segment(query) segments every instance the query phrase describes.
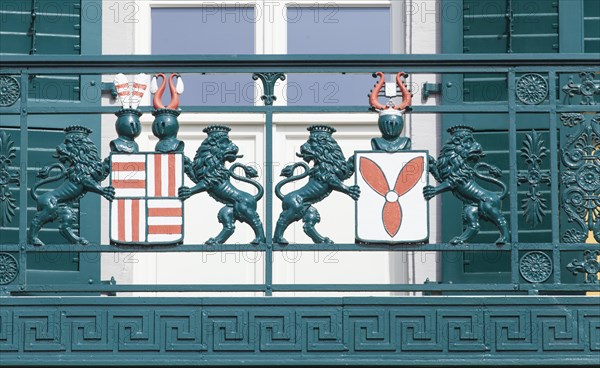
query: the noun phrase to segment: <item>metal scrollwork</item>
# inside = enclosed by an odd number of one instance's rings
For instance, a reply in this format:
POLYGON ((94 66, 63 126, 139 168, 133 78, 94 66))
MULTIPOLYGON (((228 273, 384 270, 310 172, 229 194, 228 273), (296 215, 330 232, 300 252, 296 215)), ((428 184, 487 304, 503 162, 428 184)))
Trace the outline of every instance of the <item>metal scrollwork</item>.
POLYGON ((45 245, 38 237, 40 230, 45 224, 58 220, 60 233, 69 243, 85 245, 89 244, 87 240, 77 235, 74 230, 77 218, 71 206, 89 192, 95 192, 112 202, 115 192, 113 186, 103 187, 99 184, 107 177, 109 172, 108 161, 102 162, 97 149, 89 137, 92 131, 86 127, 74 125, 65 128, 65 140, 57 147, 55 157, 61 162, 42 168, 36 176, 41 179, 31 188, 31 195, 37 204, 37 211, 30 225, 28 242, 38 246, 45 245), (38 194, 37 190, 40 186, 62 180, 62 184, 55 189, 38 194), (51 175, 52 171, 57 174, 51 175))
POLYGON ((530 73, 524 75, 519 78, 516 84, 516 95, 519 100, 525 104, 536 105, 542 103, 546 98, 548 94, 548 82, 539 74, 530 73))
POLYGON ((527 171, 518 175, 517 180, 519 184, 529 183, 529 188, 525 198, 521 202, 521 208, 523 209, 526 222, 532 227, 535 227, 541 223, 545 214, 544 212, 547 208, 546 199, 541 196, 540 189, 541 184, 550 184, 550 175, 549 170, 542 170, 541 167, 543 158, 547 156, 548 149, 544 144, 541 134, 532 129, 532 132, 527 134, 523 142, 523 146, 521 149, 521 157, 523 157, 528 167, 527 171))
POLYGON ((11 106, 19 99, 20 95, 20 85, 17 79, 13 77, 6 75, 0 75, 0 107, 6 107, 11 106))
POLYGON ((10 184, 19 185, 20 181, 19 176, 19 170, 17 169, 12 172, 10 168, 13 159, 16 158, 16 153, 17 149, 10 134, 0 130, 0 226, 6 226, 12 221, 17 207, 15 198, 12 195, 10 191, 10 184))
POLYGON ((11 254, 7 253, 0 253, 0 285, 6 285, 14 281, 18 275, 19 269, 17 260, 11 254))
POLYGON ((531 283, 541 283, 547 280, 552 273, 552 268, 553 264, 549 256, 542 252, 538 251, 531 251, 522 256, 519 262, 519 270, 522 278, 531 283))
POLYGON ((576 259, 572 260, 567 266, 567 269, 575 275, 579 273, 586 273, 585 283, 599 284, 598 275, 600 268, 600 264, 598 261, 598 257, 600 257, 600 251, 598 250, 592 251, 587 249, 584 253, 584 260, 580 261, 576 259))
POLYGON ((579 95, 582 97, 580 103, 582 105, 595 105, 596 103, 594 100, 594 95, 600 95, 600 84, 596 84, 594 80, 594 73, 590 72, 583 72, 579 74, 581 80, 581 84, 575 84, 572 75, 569 79, 569 83, 562 87, 563 92, 567 94, 569 98, 579 95))
POLYGON ((264 101, 264 105, 273 105, 273 102, 277 100, 277 98, 274 94, 274 89, 275 83, 279 80, 284 81, 286 78, 285 74, 278 72, 259 72, 253 74, 252 79, 256 80, 260 79, 263 85, 264 94, 261 96, 261 100, 264 101))
POLYGON ((568 139, 561 156, 561 160, 566 170, 562 175, 562 182, 565 188, 562 192, 562 206, 568 217, 568 222, 577 224, 578 228, 572 228, 565 231, 562 236, 564 242, 585 242, 591 230, 596 241, 600 242, 600 114, 596 114, 592 119, 586 120, 582 114, 576 117, 572 115, 561 119, 566 126, 580 125, 576 133, 567 135, 568 139), (570 125, 574 121, 578 122, 570 125))

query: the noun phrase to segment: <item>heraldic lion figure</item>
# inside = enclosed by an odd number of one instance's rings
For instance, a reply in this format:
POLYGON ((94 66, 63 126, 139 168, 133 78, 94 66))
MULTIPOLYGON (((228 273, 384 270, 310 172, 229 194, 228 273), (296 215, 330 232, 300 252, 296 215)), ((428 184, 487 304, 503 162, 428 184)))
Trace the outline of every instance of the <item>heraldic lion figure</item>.
POLYGON ((315 228, 316 224, 320 222, 320 215, 313 205, 323 200, 335 190, 348 195, 355 200, 359 199, 360 191, 358 186, 347 186, 342 183, 354 174, 354 157, 350 158, 346 161, 338 144, 332 136, 336 129, 323 125, 315 125, 308 128, 310 135, 308 141, 303 144, 296 155, 306 161, 285 166, 280 175, 286 177, 276 185, 275 192, 278 198, 282 200, 283 210, 278 219, 274 233, 273 242, 281 244, 289 244, 283 235, 288 226, 292 223, 302 219, 304 223, 304 232, 316 243, 333 243, 330 239, 319 234, 315 228), (302 179, 309 176, 309 182, 302 187, 285 195, 281 194, 281 189, 285 184, 302 179), (298 175, 293 175, 294 170, 298 167, 302 167, 305 171, 298 175), (307 165, 312 161, 315 165, 311 168, 307 165))
POLYGON ((428 200, 441 193, 451 191, 457 198, 463 202, 463 221, 467 226, 465 231, 451 240, 451 244, 463 244, 477 235, 480 229, 480 218, 492 222, 500 232, 500 236, 495 244, 501 245, 510 242, 510 234, 508 224, 501 210, 501 203, 507 194, 507 186, 496 178, 501 177, 501 169, 479 161, 484 155, 481 145, 474 139, 472 127, 459 125, 447 129, 452 136, 442 147, 438 161, 430 159, 430 171, 434 177, 440 184, 436 187, 426 186, 423 191, 424 197, 428 200), (478 184, 475 179, 480 179, 497 185, 501 190, 497 192, 485 189, 478 184), (484 169, 490 176, 481 174, 484 169))
POLYGON ((224 227, 217 236, 209 239, 205 244, 223 244, 235 232, 235 221, 247 223, 251 226, 255 234, 252 244, 265 243, 265 236, 263 226, 257 211, 257 203, 262 197, 264 193, 263 187, 257 182, 250 179, 258 177, 258 173, 254 168, 238 163, 233 164, 228 170, 225 166, 225 162, 232 162, 244 156, 238 155, 239 147, 231 141, 228 135, 229 127, 218 125, 208 126, 203 130, 208 136, 201 144, 196 153, 193 162, 186 158, 185 172, 196 185, 190 188, 183 186, 178 190, 179 198, 184 200, 197 193, 206 192, 215 200, 226 205, 218 212, 218 220, 224 227), (254 196, 233 186, 230 180, 231 176, 237 180, 248 183, 256 187, 258 192, 254 196), (246 177, 238 175, 233 171, 237 168, 243 168, 246 177))
POLYGON ((101 195, 110 201, 113 200, 115 192, 113 187, 102 187, 99 183, 108 176, 108 167, 101 160, 96 147, 89 137, 91 130, 81 126, 70 126, 65 129, 65 140, 57 147, 54 156, 61 162, 43 168, 38 172, 37 176, 42 179, 31 188, 31 195, 37 203, 37 212, 31 222, 29 232, 29 243, 40 246, 45 244, 38 238, 40 229, 47 223, 58 220, 60 234, 73 244, 88 244, 87 240, 77 235, 72 228, 76 221, 75 213, 69 204, 79 200, 88 192, 93 192, 101 195), (39 195, 35 192, 40 186, 60 180, 64 180, 62 184, 57 188, 39 195), (50 176, 51 171, 59 171, 54 175, 50 176))

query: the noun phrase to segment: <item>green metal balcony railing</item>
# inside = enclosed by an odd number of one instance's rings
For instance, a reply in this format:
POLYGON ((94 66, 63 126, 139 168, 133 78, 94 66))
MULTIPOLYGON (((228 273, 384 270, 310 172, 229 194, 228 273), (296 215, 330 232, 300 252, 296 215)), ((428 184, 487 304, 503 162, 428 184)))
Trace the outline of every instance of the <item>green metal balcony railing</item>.
MULTIPOLYGON (((182 113, 264 113, 264 222, 267 242, 257 245, 246 244, 155 246, 116 246, 92 241, 91 245, 51 244, 39 247, 27 243, 28 211, 18 213, 18 242, 0 242, 0 253, 13 257, 17 271, 13 280, 0 286, 7 311, 11 329, 0 330, 0 347, 9 352, 6 362, 32 364, 50 352, 88 351, 98 364, 113 364, 106 353, 152 351, 129 356, 118 364, 157 364, 179 362, 185 364, 230 364, 243 359, 254 364, 341 364, 480 364, 481 353, 494 364, 550 364, 571 365, 593 362, 600 348, 600 318, 597 301, 582 295, 599 291, 597 258, 600 246, 592 234, 600 228, 600 96, 598 54, 488 54, 484 55, 402 55, 147 56, 1 57, 0 75, 13 77, 19 84, 19 94, 12 103, 0 108, 3 129, 19 129, 19 162, 7 167, 1 189, 16 188, 16 169, 20 168, 19 203, 27 204, 32 177, 27 175, 31 121, 41 122, 43 117, 95 116, 117 112, 114 106, 99 106, 100 95, 75 102, 30 100, 28 86, 32 75, 72 75, 80 77, 80 88, 102 89, 100 74, 170 72, 256 75, 262 80, 266 103, 250 106, 181 105, 182 113), (450 114, 468 119, 469 114, 498 121, 480 126, 506 131, 508 138, 508 164, 503 168, 509 188, 507 217, 513 240, 502 246, 481 242, 454 245, 447 243, 400 245, 372 244, 292 244, 285 246, 272 242, 273 227, 281 204, 274 196, 274 115, 282 113, 368 113, 367 99, 363 105, 274 106, 268 102, 278 75, 292 73, 337 73, 369 75, 375 71, 441 75, 441 104, 412 106, 414 120, 421 114, 450 114), (410 284, 330 284, 281 284, 273 275, 273 258, 275 252, 329 250, 344 252, 439 252, 445 254, 476 252, 510 255, 509 279, 499 282, 466 282, 410 284), (141 252, 216 252, 253 251, 264 253, 264 282, 256 284, 122 284, 82 279, 49 283, 30 280, 27 261, 39 254, 64 254, 98 263, 99 254, 141 252), (536 241, 518 239, 526 228, 519 185, 532 182, 534 173, 522 169, 521 137, 534 130, 547 132, 547 206, 550 240, 536 241), (422 292, 426 295, 467 295, 468 299, 450 297, 342 299, 281 298, 241 299, 232 301, 186 298, 174 299, 151 298, 93 297, 125 292, 258 292, 267 297, 279 292, 422 292), (507 101, 446 103, 448 89, 465 74, 492 73, 506 77, 507 101), (567 170, 562 161, 565 152, 587 160, 586 185, 576 187, 580 196, 566 200, 567 170), (540 75, 548 85, 541 101, 534 104, 516 92, 525 85, 524 75, 540 75), (463 310, 468 322, 450 322, 443 316, 447 308, 458 321, 463 310), (531 127, 520 124, 522 116, 537 116, 531 127), (188 361, 190 351, 203 351, 201 360, 188 361), (211 323, 211 333, 195 331, 197 325, 211 323), (60 332, 33 325, 53 322, 60 332), (85 323, 108 328, 107 335, 91 327, 83 327, 85 323), (505 299, 484 297, 480 294, 505 295, 505 299), (580 235, 568 237, 576 231, 585 232, 586 243, 580 235), (525 257, 532 253, 541 255, 541 261, 525 257), (591 77, 578 84, 580 72, 591 77), (48 299, 26 298, 32 295, 48 295, 48 299), (187 352, 186 359, 172 354, 178 351, 187 352), (28 346, 37 351, 27 360, 28 346), (319 307, 329 314, 322 322, 319 307), (399 363, 399 352, 410 352, 399 363), (586 141, 575 148, 572 140, 586 141), (582 145, 592 146, 591 152, 582 149, 582 145), (128 313, 118 308, 139 309, 128 313), (163 331, 176 331, 176 338, 163 331), (518 325, 531 326, 527 332, 518 325), (578 272, 578 278, 565 277, 578 272), (185 314, 186 322, 177 320, 185 314)), ((82 361, 75 355, 63 355, 57 362, 72 364, 82 361)), ((94 209, 101 201, 94 195, 94 200, 81 206, 94 209)), ((57 129, 67 125, 53 120, 45 126, 57 129)), ((443 197, 442 206, 453 200, 450 195, 443 197)), ((92 217, 94 227, 100 227, 99 218, 92 217)), ((141 107, 142 112, 151 112, 151 107, 141 107)), ((90 226, 84 216, 80 225, 90 226)))
MULTIPOLYGON (((187 56, 167 57, 163 56, 41 57, 25 57, 3 56, 1 74, 15 76, 20 82, 20 101, 2 110, 5 116, 18 114, 21 146, 20 167, 27 167, 28 123, 30 116, 49 114, 98 114, 115 112, 115 107, 75 103, 29 102, 27 82, 31 75, 41 74, 62 75, 66 74, 87 76, 120 72, 153 72, 171 70, 181 73, 261 73, 266 76, 263 90, 271 92, 276 79, 267 73, 370 73, 376 70, 389 72, 401 69, 408 73, 436 73, 446 75, 485 72, 504 73, 508 82, 508 102, 464 103, 413 106, 412 112, 417 118, 420 113, 506 113, 509 142, 509 165, 508 169, 510 192, 510 222, 513 235, 513 243, 500 247, 490 244, 451 245, 446 243, 396 246, 381 244, 336 244, 331 247, 338 251, 385 251, 402 252, 425 251, 452 251, 510 252, 511 256, 511 282, 502 284, 346 285, 285 285, 274 282, 272 268, 273 252, 288 250, 307 251, 331 249, 329 245, 295 244, 284 246, 272 243, 274 208, 280 207, 273 199, 273 114, 327 112, 345 113, 368 112, 368 106, 182 106, 183 112, 241 112, 265 114, 265 224, 268 241, 258 246, 238 244, 232 249, 262 251, 266 256, 264 285, 120 285, 95 283, 91 285, 36 285, 27 282, 26 272, 19 272, 18 281, 5 287, 6 292, 63 292, 180 291, 261 291, 268 295, 277 291, 487 291, 588 291, 594 287, 589 283, 561 283, 561 274, 569 271, 561 268, 560 253, 566 251, 591 251, 600 250, 597 244, 569 243, 560 240, 559 215, 561 211, 560 174, 558 170, 549 170, 552 242, 519 242, 519 201, 517 197, 518 165, 517 114, 534 113, 547 115, 548 131, 559 132, 559 114, 570 113, 588 114, 599 111, 596 104, 565 104, 565 94, 557 84, 562 76, 590 72, 596 75, 599 71, 595 55, 562 55, 537 55, 442 55, 320 56, 310 55, 288 56, 187 56), (549 251, 552 255, 553 266, 551 283, 524 283, 519 274, 519 255, 526 251, 549 251), (536 105, 520 104, 515 92, 518 76, 527 73, 542 73, 549 83, 547 102, 536 105)), ((209 246, 202 244, 151 248, 130 246, 122 248, 110 245, 94 244, 86 246, 62 245, 34 246, 27 243, 27 212, 21 210, 19 220, 19 244, 1 244, 2 251, 18 253, 20 267, 26 264, 27 255, 42 252, 92 253, 144 251, 159 252, 176 252, 231 251, 232 246, 209 246)), ((31 186, 26 175, 20 175, 20 203, 27 202, 27 188, 31 186)), ((559 151, 550 149, 550 167, 558 168, 560 163, 559 151)), ((549 147, 559 147, 558 135, 550 134, 549 147)), ((590 211, 589 224, 599 221, 596 212, 590 211)), ((90 85, 100 86, 99 81, 91 80, 90 85)), ((594 165, 599 164, 596 150, 594 165)), ((150 107, 142 107, 142 111, 150 111, 150 107)), ((598 194, 593 191, 587 194, 593 196, 598 194)))

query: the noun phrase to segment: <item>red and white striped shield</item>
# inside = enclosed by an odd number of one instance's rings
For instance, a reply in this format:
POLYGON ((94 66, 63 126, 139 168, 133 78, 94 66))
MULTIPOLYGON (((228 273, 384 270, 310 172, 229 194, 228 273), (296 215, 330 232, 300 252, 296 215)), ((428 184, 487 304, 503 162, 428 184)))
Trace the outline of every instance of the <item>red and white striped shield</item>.
POLYGON ((161 154, 157 153, 137 153, 133 154, 112 154, 110 182, 115 189, 115 198, 111 204, 110 211, 110 239, 112 244, 170 244, 181 243, 183 239, 183 203, 177 197, 177 191, 183 182, 183 155, 178 153, 161 154))
POLYGON ((422 194, 423 189, 427 184, 428 177, 427 162, 428 153, 424 151, 407 151, 390 153, 375 151, 359 151, 355 153, 356 159, 356 183, 361 189, 361 195, 356 204, 356 239, 361 242, 370 243, 381 242, 386 243, 419 243, 427 241, 429 233, 428 224, 428 205, 422 194))

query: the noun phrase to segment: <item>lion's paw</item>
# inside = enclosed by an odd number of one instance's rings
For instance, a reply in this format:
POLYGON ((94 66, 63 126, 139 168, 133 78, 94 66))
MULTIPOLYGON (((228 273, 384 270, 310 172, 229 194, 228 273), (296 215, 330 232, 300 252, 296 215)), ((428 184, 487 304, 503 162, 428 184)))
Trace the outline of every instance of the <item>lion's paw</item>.
POLYGON ((349 187, 349 191, 348 195, 353 199, 357 201, 360 196, 360 187, 356 185, 349 187))

